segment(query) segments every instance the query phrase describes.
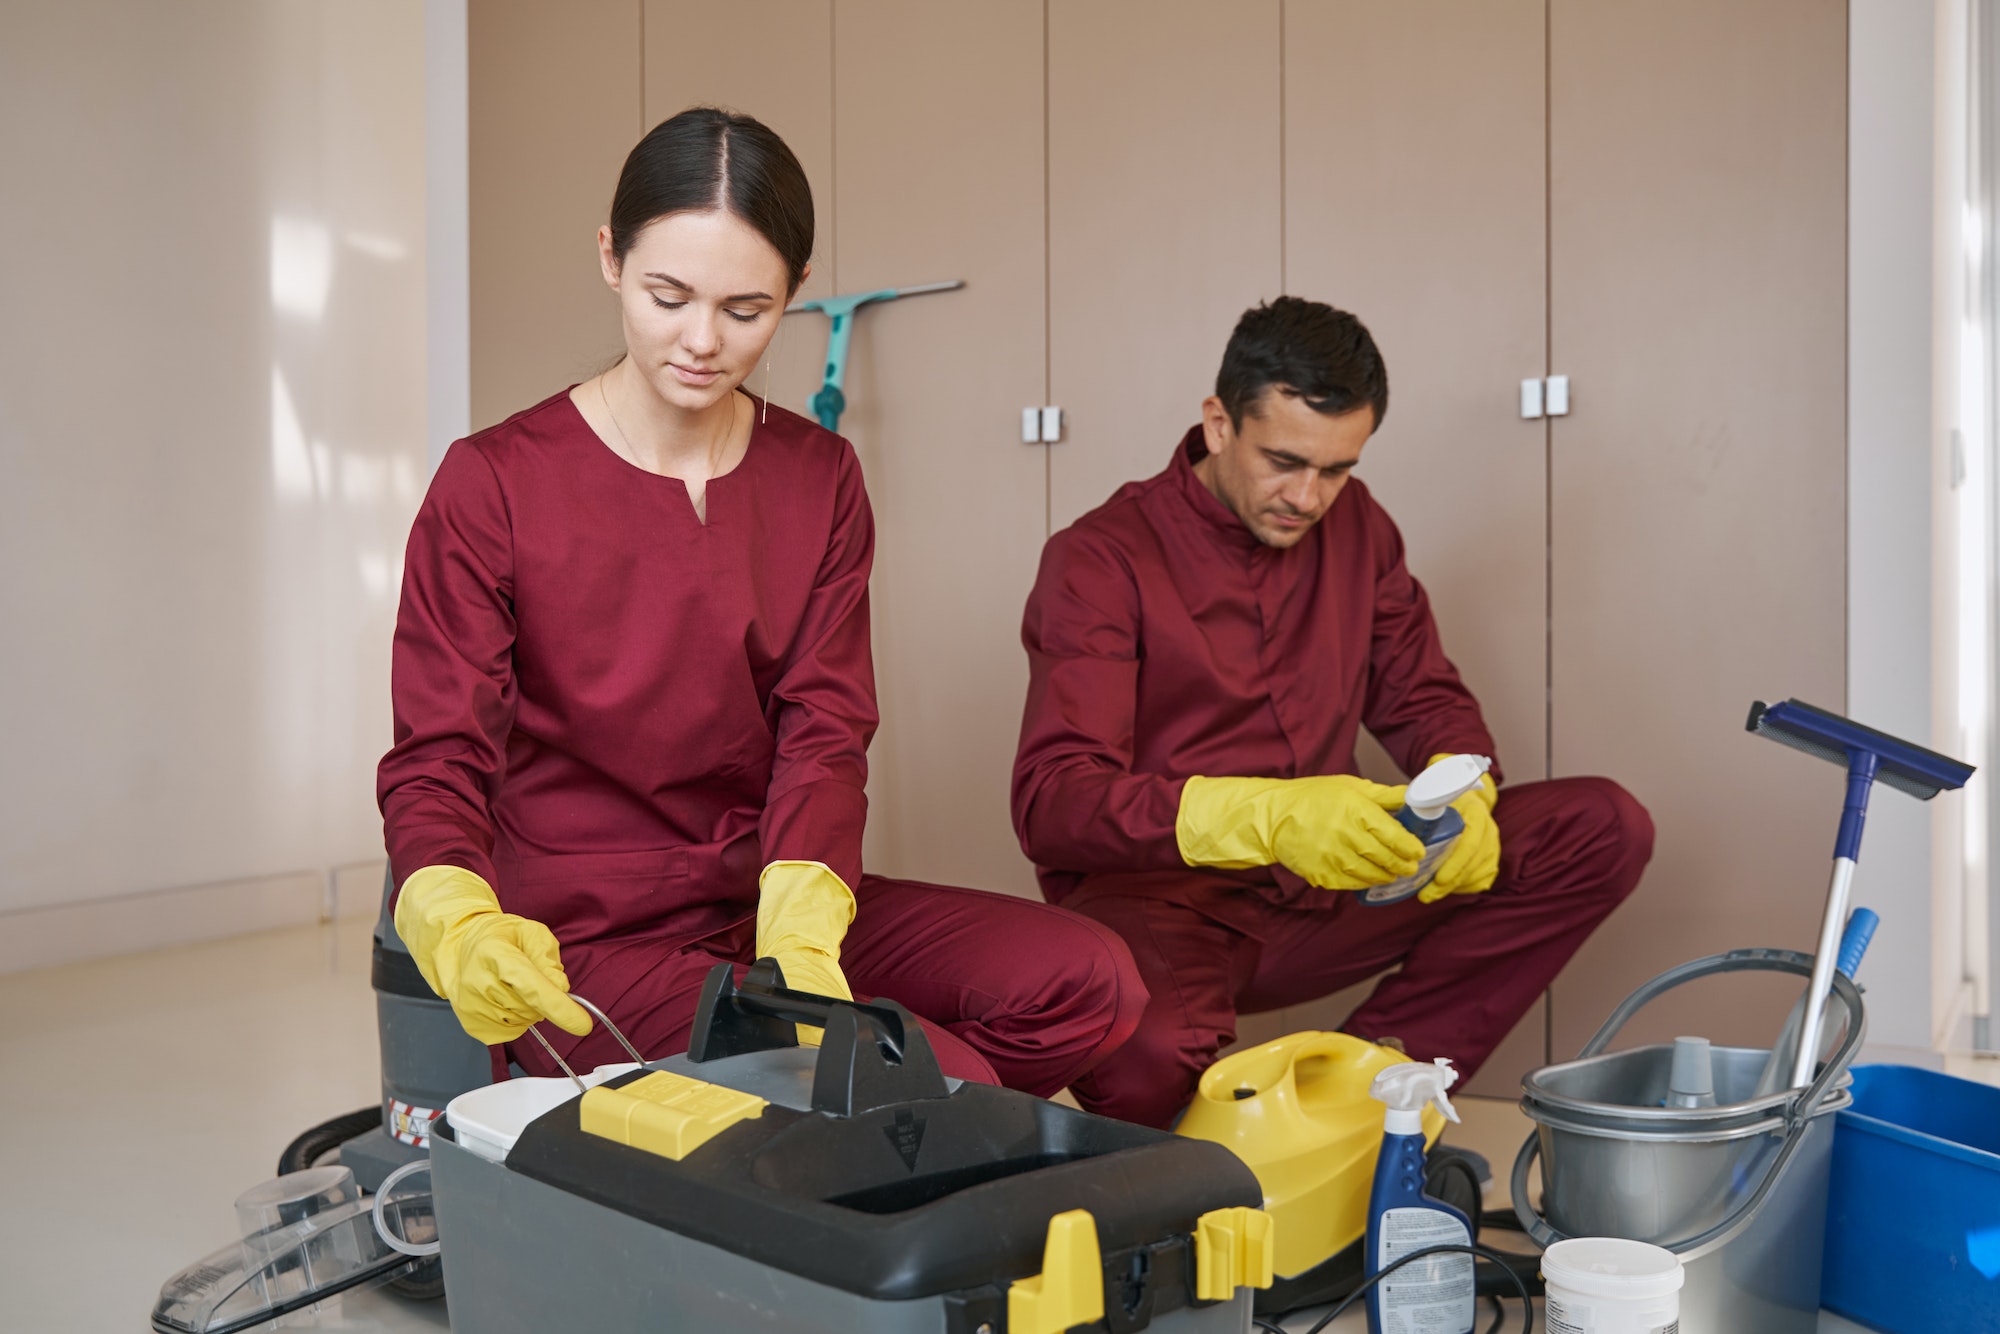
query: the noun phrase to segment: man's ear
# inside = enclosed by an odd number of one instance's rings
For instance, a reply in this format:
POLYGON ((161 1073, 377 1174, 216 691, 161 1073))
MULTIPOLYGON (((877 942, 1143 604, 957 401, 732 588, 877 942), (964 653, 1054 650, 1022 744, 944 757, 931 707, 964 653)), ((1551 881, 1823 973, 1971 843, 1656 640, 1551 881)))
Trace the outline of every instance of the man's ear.
POLYGON ((1222 453, 1234 439, 1235 432, 1226 407, 1218 396, 1211 395, 1202 402, 1202 424, 1204 439, 1208 452, 1212 455, 1222 453))

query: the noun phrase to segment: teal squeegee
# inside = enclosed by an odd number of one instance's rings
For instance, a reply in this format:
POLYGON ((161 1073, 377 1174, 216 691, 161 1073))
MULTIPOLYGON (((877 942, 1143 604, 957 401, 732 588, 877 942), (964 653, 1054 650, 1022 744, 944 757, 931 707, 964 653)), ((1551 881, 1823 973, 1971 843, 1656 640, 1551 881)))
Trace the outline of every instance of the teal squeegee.
POLYGON ((839 419, 846 406, 843 388, 845 369, 854 321, 861 306, 903 297, 958 289, 966 286, 962 279, 843 295, 800 302, 787 308, 787 314, 811 311, 824 312, 831 321, 823 382, 809 404, 820 425, 830 431, 837 430, 839 419))

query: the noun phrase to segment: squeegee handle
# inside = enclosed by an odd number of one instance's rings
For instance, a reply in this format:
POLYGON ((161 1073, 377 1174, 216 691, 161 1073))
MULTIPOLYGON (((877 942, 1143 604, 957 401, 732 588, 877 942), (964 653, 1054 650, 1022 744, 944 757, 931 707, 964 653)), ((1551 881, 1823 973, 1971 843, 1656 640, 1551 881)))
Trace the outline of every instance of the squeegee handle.
POLYGON ((1812 1082, 1821 1040, 1823 1011, 1832 988, 1851 896, 1855 860, 1842 855, 1835 860, 1810 980, 1805 998, 1805 1009, 1789 1087, 1799 1087, 1812 1082))
POLYGON ((1860 749, 1850 749, 1847 791, 1836 842, 1835 857, 1857 860, 1861 843, 1870 794, 1878 772, 1880 757, 1873 752, 1860 749))

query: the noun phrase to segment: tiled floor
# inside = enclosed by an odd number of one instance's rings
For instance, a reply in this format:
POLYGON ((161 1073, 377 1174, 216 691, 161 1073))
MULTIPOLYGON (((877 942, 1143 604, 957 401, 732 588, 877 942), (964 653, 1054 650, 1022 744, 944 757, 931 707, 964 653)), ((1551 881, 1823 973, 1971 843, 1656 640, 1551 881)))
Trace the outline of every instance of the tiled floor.
MULTIPOLYGON (((375 1020, 368 981, 370 919, 357 918, 322 927, 294 929, 0 977, 0 1193, 0 1279, 6 1293, 5 1329, 140 1333, 164 1278, 233 1238, 235 1195, 272 1175, 279 1152, 299 1130, 377 1098, 375 1020)), ((1487 1155, 1499 1179, 1488 1203, 1504 1203, 1505 1181, 1528 1124, 1510 1102, 1462 1099, 1465 1124, 1449 1136, 1487 1155)), ((320 1326, 360 1332, 444 1329, 444 1303, 415 1304, 380 1292, 347 1298, 340 1313, 325 1312, 320 1326)), ((1329 1328, 1329 1334, 1352 1334, 1367 1327, 1357 1310, 1329 1328)), ((1287 1321, 1288 1330, 1306 1331, 1316 1312, 1287 1321)), ((1822 1332, 1858 1328, 1827 1315, 1822 1332)))

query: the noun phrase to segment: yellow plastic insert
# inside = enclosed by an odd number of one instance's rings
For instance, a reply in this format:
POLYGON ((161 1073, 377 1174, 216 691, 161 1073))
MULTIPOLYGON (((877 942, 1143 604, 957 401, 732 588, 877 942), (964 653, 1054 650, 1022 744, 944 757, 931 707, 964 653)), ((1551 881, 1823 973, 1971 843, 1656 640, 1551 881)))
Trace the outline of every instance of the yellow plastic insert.
POLYGON ((762 1098, 671 1072, 657 1071, 620 1088, 598 1087, 587 1090, 581 1098, 580 1123, 584 1131, 678 1161, 737 1122, 761 1116, 768 1103, 762 1098))
POLYGON ((1074 1326, 1102 1320, 1104 1312, 1102 1262, 1094 1218, 1088 1211, 1079 1209, 1052 1216, 1047 1233, 1043 1271, 1039 1275, 1014 1281, 1008 1292, 1008 1334, 1061 1334, 1074 1326))
POLYGON ((1220 1301, 1232 1298, 1239 1287, 1268 1288, 1274 1283, 1275 1235, 1272 1218, 1261 1210, 1242 1206, 1212 1211, 1199 1218, 1195 1234, 1198 1300, 1220 1301))

